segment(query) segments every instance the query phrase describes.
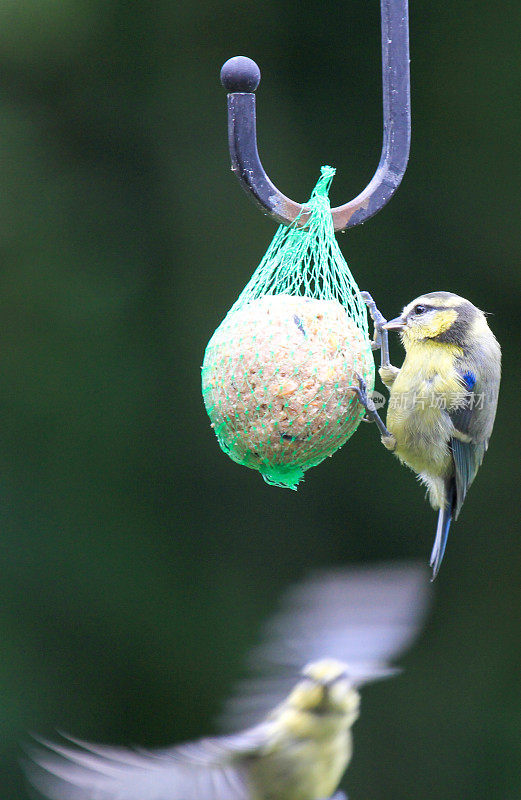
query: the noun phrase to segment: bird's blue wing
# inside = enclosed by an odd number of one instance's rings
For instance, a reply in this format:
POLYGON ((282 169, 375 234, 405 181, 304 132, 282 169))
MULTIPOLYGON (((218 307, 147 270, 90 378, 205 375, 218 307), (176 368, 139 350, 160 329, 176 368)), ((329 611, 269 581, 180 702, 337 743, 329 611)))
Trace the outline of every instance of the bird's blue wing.
POLYGON ((455 479, 456 491, 452 515, 456 519, 459 513, 469 487, 474 479, 481 464, 488 445, 488 438, 479 440, 475 438, 476 421, 480 413, 483 398, 480 394, 475 374, 469 370, 459 374, 459 379, 466 392, 464 402, 448 412, 457 434, 452 437, 450 443, 455 469, 455 479))

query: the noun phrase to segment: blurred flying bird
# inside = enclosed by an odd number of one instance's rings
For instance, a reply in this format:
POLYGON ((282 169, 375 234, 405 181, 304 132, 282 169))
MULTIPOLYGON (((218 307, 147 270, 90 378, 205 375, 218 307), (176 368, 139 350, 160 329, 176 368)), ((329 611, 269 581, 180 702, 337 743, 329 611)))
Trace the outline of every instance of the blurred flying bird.
POLYGON ((293 588, 282 601, 282 609, 267 625, 262 644, 251 653, 252 676, 248 682, 239 686, 234 698, 228 704, 223 715, 225 725, 248 724, 240 733, 215 737, 152 752, 97 745, 66 737, 62 744, 40 739, 28 748, 29 758, 24 764, 27 777, 40 796, 54 800, 325 800, 335 792, 352 755, 352 726, 359 715, 359 687, 368 681, 391 674, 390 661, 411 644, 420 629, 429 603, 429 583, 424 570, 413 564, 388 564, 383 566, 321 572, 293 588), (295 686, 296 665, 306 664, 295 686))
POLYGON ((493 429, 500 383, 501 361, 500 347, 488 325, 484 313, 467 300, 449 292, 439 291, 420 296, 405 307, 399 317, 387 322, 367 292, 362 293, 375 324, 374 349, 381 348, 380 378, 390 391, 386 427, 378 415, 372 399, 368 398, 362 381, 359 394, 369 417, 376 422, 382 435, 382 443, 414 471, 427 487, 431 505, 439 511, 437 529, 430 562, 435 579, 444 555, 451 520, 457 518, 468 490, 482 462, 493 429), (400 370, 390 364, 387 335, 388 330, 398 330, 407 353, 400 370))

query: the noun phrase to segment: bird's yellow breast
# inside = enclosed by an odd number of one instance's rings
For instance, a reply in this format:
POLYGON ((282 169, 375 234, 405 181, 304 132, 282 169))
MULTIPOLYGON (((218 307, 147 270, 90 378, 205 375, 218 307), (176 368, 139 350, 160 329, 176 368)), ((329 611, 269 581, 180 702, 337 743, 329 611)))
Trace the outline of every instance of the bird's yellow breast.
POLYGON ((450 465, 449 441, 454 429, 447 411, 464 402, 465 390, 458 378, 455 366, 455 359, 462 354, 461 349, 453 345, 427 341, 409 343, 405 360, 391 388, 387 418, 387 427, 396 439, 396 455, 418 473, 428 472, 432 475, 445 475, 450 465))
POLYGON ((330 797, 336 790, 352 754, 352 740, 350 730, 343 729, 332 736, 316 739, 312 737, 285 737, 272 748, 270 753, 257 760, 250 768, 250 779, 254 789, 255 800, 319 800, 330 797))

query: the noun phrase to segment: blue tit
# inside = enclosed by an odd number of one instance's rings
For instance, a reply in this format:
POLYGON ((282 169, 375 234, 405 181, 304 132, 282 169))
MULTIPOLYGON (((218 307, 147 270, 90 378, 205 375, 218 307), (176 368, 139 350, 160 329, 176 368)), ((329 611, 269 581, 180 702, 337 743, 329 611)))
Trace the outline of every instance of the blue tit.
POLYGON ((467 300, 449 292, 439 291, 422 295, 408 304, 397 318, 386 322, 368 292, 363 295, 375 324, 374 349, 381 348, 382 360, 379 376, 390 391, 386 425, 379 419, 371 399, 367 397, 362 385, 361 399, 368 412, 368 417, 378 423, 384 445, 413 470, 427 487, 430 504, 439 511, 436 534, 430 562, 435 579, 444 555, 451 519, 457 519, 468 490, 482 462, 493 429, 500 383, 501 357, 500 346, 489 327, 484 313, 467 300), (399 331, 406 353, 401 369, 390 365, 387 337, 389 330, 399 331))
MULTIPOLYGON (((239 686, 222 715, 227 729, 234 727, 239 719, 255 722, 237 733, 218 736, 153 752, 96 745, 72 739, 59 743, 42 741, 28 749, 31 760, 25 764, 27 777, 40 796, 53 800, 267 800, 327 800, 336 790, 352 755, 352 727, 359 715, 360 697, 359 689, 365 682, 389 675, 389 662, 410 645, 420 629, 429 604, 428 582, 424 570, 413 564, 393 564, 322 572, 303 581, 289 591, 279 612, 267 624, 265 636, 253 653, 250 679, 239 686), (312 659, 295 685, 295 663, 304 657, 312 659)), ((340 792, 334 800, 346 799, 340 792)))

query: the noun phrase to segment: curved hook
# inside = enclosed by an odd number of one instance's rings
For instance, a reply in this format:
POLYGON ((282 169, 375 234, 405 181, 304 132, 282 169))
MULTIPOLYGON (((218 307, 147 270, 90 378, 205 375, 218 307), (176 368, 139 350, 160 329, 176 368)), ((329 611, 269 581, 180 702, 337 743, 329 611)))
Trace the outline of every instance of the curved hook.
MULTIPOLYGON (((360 194, 348 203, 331 209, 335 231, 340 231, 362 223, 378 212, 390 199, 398 187, 405 172, 409 155, 411 130, 408 16, 408 0, 381 0, 383 112, 383 143, 380 161, 372 180, 360 194)), ((305 224, 307 217, 304 206, 291 200, 280 192, 270 180, 261 164, 257 148, 255 91, 260 81, 260 71, 256 63, 248 58, 240 56, 227 60, 221 71, 221 80, 228 93, 228 133, 232 170, 237 176, 243 187, 262 211, 282 223, 290 224, 300 215, 301 224, 305 224)))

